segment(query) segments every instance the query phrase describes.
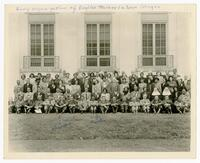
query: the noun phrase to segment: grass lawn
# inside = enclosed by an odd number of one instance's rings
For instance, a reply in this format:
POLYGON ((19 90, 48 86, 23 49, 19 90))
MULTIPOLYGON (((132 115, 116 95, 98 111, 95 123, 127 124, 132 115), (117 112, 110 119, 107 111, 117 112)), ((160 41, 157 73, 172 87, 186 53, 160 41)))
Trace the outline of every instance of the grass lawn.
POLYGON ((59 152, 74 151, 119 151, 164 151, 190 151, 190 114, 188 113, 184 115, 176 114, 171 115, 163 114, 156 115, 152 114, 147 115, 143 113, 140 113, 136 115, 129 113, 105 114, 107 115, 97 114, 78 114, 27 114, 29 115, 21 114, 9 114, 9 132, 10 148, 15 151, 24 152, 32 151, 37 152, 51 152, 55 151, 59 152))

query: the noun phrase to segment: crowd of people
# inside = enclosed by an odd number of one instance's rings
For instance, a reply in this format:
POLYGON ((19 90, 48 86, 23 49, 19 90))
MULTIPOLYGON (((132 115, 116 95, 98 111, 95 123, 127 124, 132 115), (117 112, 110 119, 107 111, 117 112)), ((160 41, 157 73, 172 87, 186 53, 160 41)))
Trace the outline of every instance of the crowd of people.
POLYGON ((139 112, 152 113, 158 114, 159 113, 184 113, 190 111, 190 80, 186 77, 182 78, 176 73, 171 74, 167 73, 156 72, 156 74, 150 73, 146 74, 143 72, 138 73, 132 72, 129 77, 125 72, 120 73, 116 71, 112 72, 78 72, 71 75, 65 71, 60 74, 53 76, 50 74, 43 74, 39 73, 35 74, 31 73, 28 77, 24 74, 21 75, 21 79, 17 80, 16 85, 14 88, 14 98, 9 100, 9 111, 12 113, 47 113, 81 113, 85 112, 100 113, 106 113, 111 112, 115 113, 120 112, 124 113, 129 112, 136 114, 139 112))

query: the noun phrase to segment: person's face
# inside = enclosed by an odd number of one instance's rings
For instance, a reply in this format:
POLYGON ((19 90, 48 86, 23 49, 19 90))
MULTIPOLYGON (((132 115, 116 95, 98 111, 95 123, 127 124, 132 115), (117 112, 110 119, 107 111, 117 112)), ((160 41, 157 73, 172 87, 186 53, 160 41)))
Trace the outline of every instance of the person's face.
POLYGON ((85 88, 85 92, 88 92, 88 88, 85 88))
POLYGON ((106 93, 106 89, 105 90, 104 88, 103 93, 106 93))
POLYGON ((158 100, 159 99, 158 96, 155 96, 155 100, 158 100))
POLYGON ((169 77, 169 81, 172 81, 172 77, 169 77))
POLYGON ((20 80, 17 80, 17 85, 20 85, 20 80))
POLYGON ((183 96, 184 95, 186 94, 186 90, 184 88, 182 91, 183 96))
POLYGON ((60 91, 57 87, 56 92, 59 93, 60 93, 60 91))
POLYGON ((146 99, 147 97, 147 95, 145 93, 143 96, 143 99, 146 99))
POLYGON ((140 77, 144 77, 144 73, 142 73, 144 72, 140 73, 140 77))
POLYGON ((23 80, 27 77, 23 74, 22 76, 21 76, 22 81, 23 80))
POLYGON ((43 82, 46 82, 46 77, 44 77, 43 80, 43 82))

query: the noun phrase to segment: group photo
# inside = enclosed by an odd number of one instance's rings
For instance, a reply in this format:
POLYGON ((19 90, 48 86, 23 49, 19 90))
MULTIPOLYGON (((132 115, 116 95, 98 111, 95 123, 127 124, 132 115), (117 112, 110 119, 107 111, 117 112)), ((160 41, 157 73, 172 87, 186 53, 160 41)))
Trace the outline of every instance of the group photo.
POLYGON ((104 157, 99 153, 103 153, 109 157, 119 158, 138 157, 164 157, 169 156, 184 158, 194 156, 195 120, 196 110, 195 106, 196 80, 196 68, 195 17, 196 11, 195 5, 190 4, 184 5, 164 5, 153 4, 149 5, 135 4, 110 4, 105 5, 93 4, 73 4, 25 5, 5 5, 5 42, 6 46, 5 63, 5 153, 8 158, 23 158, 24 154, 28 157, 61 158, 61 153, 64 158, 72 158, 80 154, 84 158, 104 157))
POLYGON ((74 73, 73 76, 65 71, 61 74, 56 74, 53 78, 50 74, 42 75, 41 73, 35 74, 31 73, 27 78, 25 74, 21 74, 21 79, 18 79, 14 88, 14 99, 10 100, 9 113, 47 113, 81 113, 85 112, 96 113, 115 113, 120 112, 125 113, 129 112, 135 114, 139 112, 159 114, 160 113, 166 113, 170 114, 175 113, 183 113, 190 112, 190 81, 187 77, 181 78, 176 72, 172 75, 167 74, 163 75, 158 71, 155 75, 148 73, 145 77, 142 71, 138 76, 134 72, 128 77, 124 71, 120 75, 117 71, 113 72, 86 73, 84 72, 74 73))

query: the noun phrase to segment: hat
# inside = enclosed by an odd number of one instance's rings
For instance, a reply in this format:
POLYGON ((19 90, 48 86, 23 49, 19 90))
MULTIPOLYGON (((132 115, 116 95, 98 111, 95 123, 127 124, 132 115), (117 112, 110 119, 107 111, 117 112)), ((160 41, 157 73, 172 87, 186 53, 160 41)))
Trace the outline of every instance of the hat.
POLYGON ((152 92, 152 96, 159 96, 160 94, 160 93, 157 88, 154 88, 154 91, 152 92))
POLYGON ((171 95, 171 93, 168 87, 165 87, 162 93, 163 96, 167 96, 171 95))

